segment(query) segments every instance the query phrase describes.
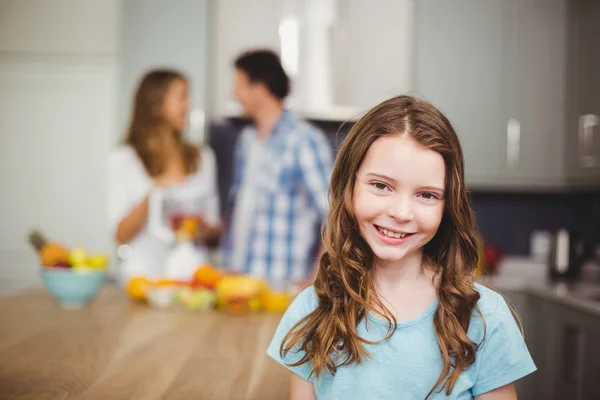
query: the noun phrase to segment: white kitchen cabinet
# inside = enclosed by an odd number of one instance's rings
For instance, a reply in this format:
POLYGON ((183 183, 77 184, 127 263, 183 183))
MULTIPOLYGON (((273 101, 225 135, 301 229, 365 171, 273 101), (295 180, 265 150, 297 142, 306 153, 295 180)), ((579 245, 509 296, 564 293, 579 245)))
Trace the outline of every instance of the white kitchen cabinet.
POLYGON ((21 57, 2 55, 0 59, 0 185, 2 189, 0 200, 0 223, 3 228, 0 232, 0 294, 39 283, 39 263, 26 239, 28 232, 33 229, 39 229, 52 239, 73 247, 83 247, 91 251, 108 252, 111 247, 106 211, 107 197, 107 155, 113 143, 117 68, 113 59, 70 59, 35 56, 21 57))
POLYGON ((577 131, 579 116, 585 114, 600 115, 597 104, 600 93, 600 47, 596 44, 600 33, 600 3, 592 0, 578 0, 578 5, 566 0, 466 0, 447 2, 424 0, 416 3, 416 33, 415 58, 416 90, 442 110, 454 125, 461 139, 465 155, 467 182, 472 188, 493 189, 540 190, 564 189, 576 184, 586 186, 600 186, 600 135, 597 127, 583 151, 577 131), (586 154, 592 165, 582 166, 581 159, 586 154))
POLYGON ((7 53, 57 55, 82 55, 101 56, 116 55, 118 51, 119 24, 121 0, 103 0, 99 1, 89 0, 0 0, 0 52, 7 53))
POLYGON ((568 32, 568 90, 566 144, 569 156, 567 160, 567 178, 571 185, 580 186, 591 185, 600 186, 600 3, 596 0, 569 0, 567 9, 569 21, 568 32))
POLYGON ((507 71, 504 85, 507 95, 510 117, 504 137, 504 145, 499 150, 504 150, 505 158, 500 175, 502 179, 501 183, 508 185, 549 188, 558 187, 564 184, 564 167, 565 161, 564 140, 566 92, 565 82, 566 72, 566 0, 501 0, 509 10, 509 16, 506 21, 505 35, 507 46, 507 71))
POLYGON ((431 0, 415 2, 415 91, 440 109, 449 118, 460 138, 465 156, 467 181, 471 185, 486 186, 498 181, 506 158, 502 149, 505 144, 504 137, 510 109, 506 81, 508 51, 505 38, 509 8, 501 1, 458 0, 450 2, 431 0))

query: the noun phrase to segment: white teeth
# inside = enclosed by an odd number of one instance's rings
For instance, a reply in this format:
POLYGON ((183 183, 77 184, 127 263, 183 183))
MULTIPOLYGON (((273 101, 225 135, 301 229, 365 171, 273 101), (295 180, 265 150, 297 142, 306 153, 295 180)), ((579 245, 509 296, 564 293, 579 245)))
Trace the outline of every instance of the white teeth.
POLYGON ((408 234, 404 233, 401 233, 390 231, 384 228, 378 228, 380 232, 381 232, 385 235, 391 238, 395 238, 397 239, 405 237, 408 234))

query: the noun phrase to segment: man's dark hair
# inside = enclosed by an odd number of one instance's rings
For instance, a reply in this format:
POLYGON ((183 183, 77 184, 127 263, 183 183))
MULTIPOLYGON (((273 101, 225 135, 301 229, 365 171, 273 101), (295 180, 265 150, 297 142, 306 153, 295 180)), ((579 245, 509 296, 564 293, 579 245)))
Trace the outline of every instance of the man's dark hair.
POLYGON ((282 66, 278 55, 274 52, 270 50, 252 50, 244 53, 237 57, 234 64, 236 68, 242 71, 248 75, 250 82, 255 83, 263 83, 274 96, 282 100, 290 93, 290 80, 282 66))

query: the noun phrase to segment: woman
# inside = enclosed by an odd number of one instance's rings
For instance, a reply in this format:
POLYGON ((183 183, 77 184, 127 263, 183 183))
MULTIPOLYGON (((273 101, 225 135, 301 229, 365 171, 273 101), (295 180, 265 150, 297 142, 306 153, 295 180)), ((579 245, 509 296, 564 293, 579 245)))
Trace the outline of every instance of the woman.
POLYGON ((184 139, 183 135, 186 125, 189 108, 188 81, 184 75, 174 70, 152 70, 143 77, 135 95, 130 126, 122 146, 114 150, 110 157, 109 188, 109 222, 117 244, 127 244, 130 250, 122 263, 119 273, 121 280, 126 281, 133 276, 168 277, 164 269, 165 258, 170 245, 148 227, 150 199, 160 191, 176 196, 177 188, 192 188, 202 199, 202 218, 198 218, 195 241, 199 259, 206 253, 206 244, 216 241, 220 233, 218 198, 216 184, 216 164, 213 152, 205 147, 200 149, 184 139))

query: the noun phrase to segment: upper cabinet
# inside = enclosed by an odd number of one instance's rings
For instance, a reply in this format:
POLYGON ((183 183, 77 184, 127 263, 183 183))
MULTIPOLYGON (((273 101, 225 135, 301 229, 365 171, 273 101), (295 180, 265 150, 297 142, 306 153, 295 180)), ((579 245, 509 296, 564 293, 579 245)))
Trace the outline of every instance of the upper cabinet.
POLYGON ((461 139, 465 155, 467 181, 473 189, 549 190, 562 189, 575 185, 600 186, 600 139, 597 128, 593 124, 600 112, 598 105, 600 70, 598 63, 599 46, 593 42, 599 37, 600 21, 598 11, 600 3, 594 0, 491 0, 487 1, 465 0, 446 2, 425 0, 416 2, 415 61, 415 90, 442 110, 454 125, 461 139))
POLYGON ((212 102, 216 115, 234 114, 239 111, 231 95, 234 74, 233 61, 243 51, 255 48, 270 48, 281 54, 283 64, 292 79, 292 92, 289 99, 291 108, 310 118, 344 121, 353 117, 387 98, 412 90, 412 71, 414 0, 268 0, 254 1, 220 0, 214 3, 212 23, 214 46, 211 69, 214 74, 212 102))
POLYGON ((118 53, 119 20, 121 0, 88 1, 72 0, 51 1, 39 0, 2 0, 0 8, 0 52, 7 53, 51 55, 78 55, 102 56, 114 55, 118 53))
POLYGON ((568 0, 567 5, 567 11, 569 20, 568 33, 568 95, 569 100, 567 104, 568 134, 567 147, 568 151, 567 178, 572 185, 600 185, 600 2, 596 0, 568 0))
POLYGON ((508 118, 509 105, 505 83, 507 52, 505 38, 506 21, 508 17, 502 1, 459 0, 448 2, 427 0, 416 2, 415 19, 415 91, 440 109, 451 121, 460 137, 466 159, 467 174, 470 184, 487 184, 498 179, 506 158, 499 149, 503 144, 508 118))

